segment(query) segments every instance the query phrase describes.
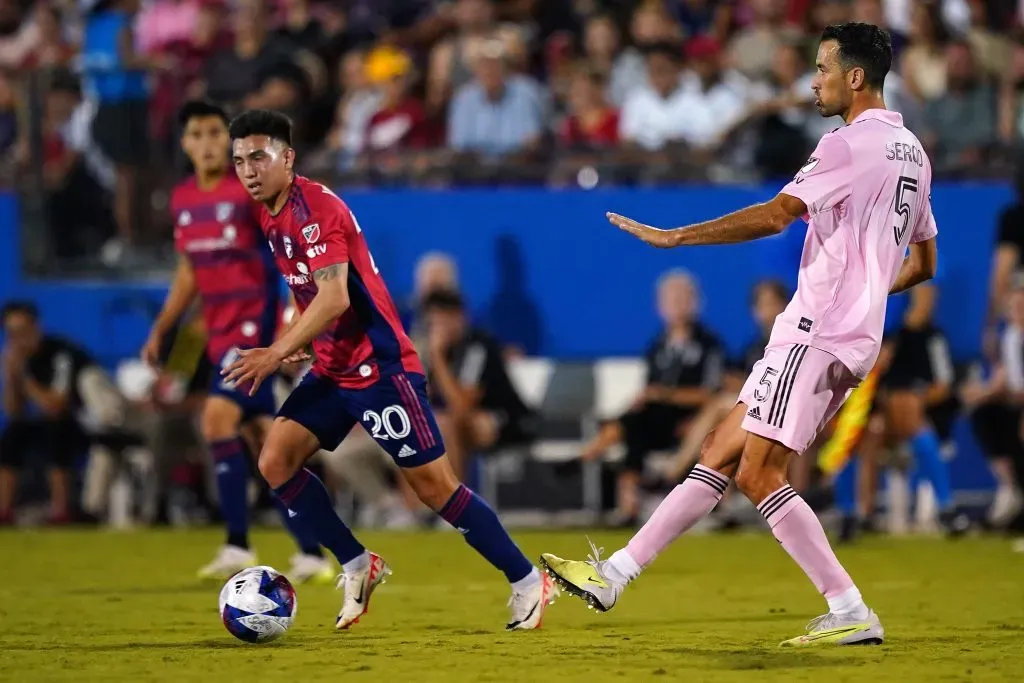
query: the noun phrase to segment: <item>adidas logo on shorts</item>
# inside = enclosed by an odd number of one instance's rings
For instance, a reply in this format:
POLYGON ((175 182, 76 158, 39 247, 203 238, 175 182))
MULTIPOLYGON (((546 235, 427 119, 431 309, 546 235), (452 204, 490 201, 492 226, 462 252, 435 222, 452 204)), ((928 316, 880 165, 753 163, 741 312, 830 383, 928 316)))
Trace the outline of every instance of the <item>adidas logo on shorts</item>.
POLYGON ((399 451, 398 456, 400 458, 413 456, 417 454, 417 451, 413 449, 409 446, 404 443, 399 451))
POLYGON ((759 406, 755 406, 747 412, 747 416, 760 421, 762 418, 760 413, 759 406))

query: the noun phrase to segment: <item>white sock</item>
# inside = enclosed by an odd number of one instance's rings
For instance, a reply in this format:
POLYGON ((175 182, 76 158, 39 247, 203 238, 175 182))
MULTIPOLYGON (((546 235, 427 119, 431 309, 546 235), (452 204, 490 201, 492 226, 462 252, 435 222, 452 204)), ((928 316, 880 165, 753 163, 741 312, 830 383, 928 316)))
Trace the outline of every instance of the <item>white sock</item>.
POLYGON ((530 573, 521 579, 510 584, 514 592, 520 593, 524 592, 542 579, 539 570, 535 567, 533 567, 530 573))
POLYGON ((368 566, 370 558, 368 551, 365 551, 355 558, 343 564, 342 568, 345 573, 351 573, 363 570, 368 566))
POLYGON ((642 567, 630 556, 626 549, 620 549, 611 555, 608 560, 605 569, 605 573, 609 579, 617 583, 623 584, 627 584, 639 576, 642 571, 642 567))
POLYGON ((843 616, 850 616, 856 619, 866 619, 869 614, 869 610, 863 600, 860 591, 854 586, 836 596, 827 599, 829 610, 831 613, 843 616))

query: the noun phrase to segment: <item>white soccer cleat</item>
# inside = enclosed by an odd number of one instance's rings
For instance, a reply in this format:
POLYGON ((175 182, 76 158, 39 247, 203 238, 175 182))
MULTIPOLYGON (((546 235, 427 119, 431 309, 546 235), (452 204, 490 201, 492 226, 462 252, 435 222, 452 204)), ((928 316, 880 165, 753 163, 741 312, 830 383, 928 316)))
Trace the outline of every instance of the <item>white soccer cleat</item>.
POLYGON ((867 619, 861 619, 829 613, 816 618, 807 625, 807 633, 779 643, 781 647, 803 647, 817 645, 878 645, 884 641, 884 629, 874 611, 869 611, 867 619))
POLYGON ((363 569, 351 572, 344 572, 337 578, 337 588, 342 589, 344 594, 343 605, 336 622, 336 629, 344 630, 357 623, 362 615, 368 612, 370 599, 376 587, 386 581, 387 576, 391 575, 392 571, 383 558, 373 552, 368 552, 369 561, 363 569))
POLYGON ((335 581, 336 575, 334 566, 330 560, 325 557, 299 553, 292 556, 288 575, 292 582, 299 583, 329 584, 335 581))
POLYGON ((213 561, 198 570, 197 575, 200 579, 227 579, 242 570, 259 565, 257 559, 252 551, 232 545, 224 545, 218 552, 213 561))
POLYGON ((553 603, 560 593, 551 577, 541 572, 539 580, 523 591, 514 591, 508 603, 511 615, 505 630, 531 630, 541 628, 544 614, 548 606, 553 603))
POLYGON ((1008 486, 999 486, 997 490, 992 504, 987 513, 988 520, 993 526, 1000 527, 1005 526, 1020 512, 1022 505, 1022 499, 1020 491, 1016 487, 1008 486))

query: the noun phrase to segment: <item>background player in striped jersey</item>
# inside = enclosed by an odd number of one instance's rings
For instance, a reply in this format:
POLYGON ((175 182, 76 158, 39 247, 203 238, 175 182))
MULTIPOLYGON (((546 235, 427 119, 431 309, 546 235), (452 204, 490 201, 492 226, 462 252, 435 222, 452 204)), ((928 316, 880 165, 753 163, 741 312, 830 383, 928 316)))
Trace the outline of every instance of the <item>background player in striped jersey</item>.
POLYGON ((358 423, 390 454, 421 501, 461 532, 469 544, 508 579, 512 587, 510 630, 537 629, 547 606, 557 595, 550 578, 537 571, 511 540, 494 511, 455 477, 427 397, 424 369, 367 246, 362 230, 349 208, 325 186, 293 174, 292 121, 278 112, 255 110, 244 113, 230 124, 235 171, 253 198, 261 203, 260 220, 280 270, 293 293, 300 315, 288 331, 269 347, 241 351, 239 359, 223 372, 228 380, 251 384, 253 394, 286 362, 308 359, 307 346, 311 344, 315 360, 310 371, 280 409, 260 456, 259 469, 297 521, 312 530, 321 544, 331 550, 343 567, 344 602, 335 627, 346 630, 366 612, 372 592, 391 570, 381 557, 366 550, 337 515, 325 486, 303 465, 318 449, 333 450, 358 423))
MULTIPOLYGON (((241 349, 268 345, 275 335, 282 308, 280 280, 255 215, 255 207, 228 165, 229 142, 226 113, 212 102, 198 101, 186 103, 179 113, 183 148, 196 173, 176 186, 171 197, 171 210, 175 223, 175 241, 180 257, 171 288, 142 351, 143 359, 156 366, 162 339, 178 322, 194 300, 199 296, 208 337, 207 354, 215 367, 227 367, 241 349)), ((252 423, 261 440, 277 410, 270 382, 252 395, 215 375, 202 411, 201 431, 213 459, 221 510, 227 529, 227 540, 212 562, 198 570, 201 578, 225 578, 244 568, 258 564, 248 540, 249 513, 247 495, 251 456, 239 429, 245 423, 252 423)), ((293 558, 289 576, 294 580, 333 580, 333 569, 313 537, 298 530, 281 507, 282 517, 301 549, 293 558)))
POLYGON ((624 589, 671 543, 714 509, 731 480, 757 506, 776 538, 826 599, 830 611, 809 623, 806 634, 784 641, 783 645, 881 643, 885 629, 837 559, 814 512, 786 480, 792 453, 804 453, 875 364, 880 351, 888 296, 934 277, 937 262, 936 227, 930 204, 931 165, 915 135, 904 127, 901 115, 887 110, 881 91, 893 57, 889 35, 874 25, 852 23, 826 27, 819 45, 813 88, 816 107, 823 116, 841 115, 847 125, 823 136, 811 158, 774 199, 707 222, 663 231, 611 213, 611 223, 660 248, 745 242, 781 232, 799 217, 808 221, 795 296, 775 323, 764 357, 755 365, 732 412, 706 440, 699 463, 682 484, 674 489, 628 545, 602 561, 596 546, 591 562, 566 560, 546 553, 542 561, 568 590, 602 611, 613 606, 624 589))

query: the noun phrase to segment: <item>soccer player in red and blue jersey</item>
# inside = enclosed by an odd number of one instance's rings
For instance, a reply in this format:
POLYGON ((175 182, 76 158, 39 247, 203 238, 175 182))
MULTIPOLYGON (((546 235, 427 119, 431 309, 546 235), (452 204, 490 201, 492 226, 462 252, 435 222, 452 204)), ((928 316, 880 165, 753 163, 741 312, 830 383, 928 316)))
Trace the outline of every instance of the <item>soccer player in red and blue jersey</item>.
POLYGON ((423 368, 370 253, 362 229, 345 203, 326 187, 294 174, 295 153, 291 146, 291 121, 281 113, 257 109, 240 115, 230 125, 235 171, 252 197, 263 205, 259 219, 280 269, 293 292, 300 316, 272 346, 244 351, 224 373, 229 381, 250 383, 254 392, 285 363, 305 360, 310 343, 315 359, 311 370, 280 409, 259 458, 259 469, 298 521, 313 530, 319 543, 334 553, 344 570, 344 601, 335 626, 345 630, 365 613, 373 590, 391 572, 382 557, 365 549, 335 513, 331 498, 321 481, 302 465, 319 449, 333 450, 358 423, 390 454, 421 500, 464 535, 467 542, 510 581, 512 588, 510 630, 536 629, 557 592, 547 576, 540 573, 514 544, 493 510, 482 499, 458 481, 447 458, 440 433, 428 402, 423 368))
MULTIPOLYGON (((275 335, 282 308, 280 280, 256 216, 257 208, 229 167, 228 117, 220 107, 204 100, 185 103, 179 114, 183 149, 195 168, 195 175, 181 182, 172 193, 170 210, 175 221, 175 241, 180 257, 170 291, 141 354, 145 360, 156 366, 162 340, 179 322, 197 296, 201 301, 202 315, 208 335, 207 354, 216 367, 225 367, 235 360, 239 349, 270 345, 275 335)), ((272 384, 268 383, 252 394, 216 375, 201 414, 201 432, 214 461, 220 505, 227 529, 227 540, 212 562, 198 570, 201 578, 227 578, 243 568, 258 564, 248 540, 249 509, 247 499, 250 454, 239 430, 245 422, 261 438, 269 429, 276 410, 272 384)), ((291 524, 284 507, 279 508, 301 549, 292 559, 291 579, 333 581, 333 569, 314 537, 291 524)))

